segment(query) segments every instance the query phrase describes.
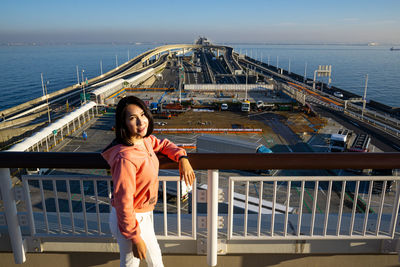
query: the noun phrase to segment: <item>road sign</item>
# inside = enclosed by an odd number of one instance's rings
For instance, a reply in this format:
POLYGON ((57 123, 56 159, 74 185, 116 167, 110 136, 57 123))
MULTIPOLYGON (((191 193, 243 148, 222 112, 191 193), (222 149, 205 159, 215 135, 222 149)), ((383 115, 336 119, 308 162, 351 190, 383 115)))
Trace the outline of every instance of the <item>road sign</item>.
POLYGON ((53 129, 53 133, 52 131, 53 135, 57 135, 57 129, 55 129, 54 131, 53 129))
POLYGON ((85 100, 85 97, 87 101, 90 100, 90 95, 89 94, 85 94, 81 93, 80 96, 80 100, 83 101, 85 100))

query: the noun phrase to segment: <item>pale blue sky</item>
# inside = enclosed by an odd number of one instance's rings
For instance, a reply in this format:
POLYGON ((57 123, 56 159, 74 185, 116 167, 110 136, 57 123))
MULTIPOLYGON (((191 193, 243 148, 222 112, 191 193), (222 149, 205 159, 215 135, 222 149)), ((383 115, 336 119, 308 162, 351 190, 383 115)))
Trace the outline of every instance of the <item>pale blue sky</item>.
POLYGON ((71 0, 67 1, 45 0, 1 0, 0 5, 0 42, 159 42, 192 42, 201 34, 216 42, 256 42, 279 43, 361 43, 369 42, 390 43, 400 43, 400 0, 373 1, 369 0, 338 0, 332 1, 296 0, 263 1, 259 0, 239 1, 233 0, 195 1, 167 0, 161 1, 125 0, 71 0))

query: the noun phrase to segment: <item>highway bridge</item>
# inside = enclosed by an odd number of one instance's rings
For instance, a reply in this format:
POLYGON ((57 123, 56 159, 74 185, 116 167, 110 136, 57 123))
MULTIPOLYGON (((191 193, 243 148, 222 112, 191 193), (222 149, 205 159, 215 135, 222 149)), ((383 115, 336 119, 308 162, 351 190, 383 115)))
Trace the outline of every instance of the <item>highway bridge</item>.
POLYGON ((158 88, 183 89, 183 84, 234 84, 239 85, 260 83, 265 84, 273 83, 277 88, 303 104, 306 102, 325 107, 334 111, 339 111, 379 129, 398 139, 400 135, 400 121, 389 114, 378 110, 373 110, 368 106, 364 109, 354 101, 354 96, 346 95, 345 90, 343 98, 334 97, 332 89, 326 89, 322 92, 304 83, 304 77, 286 71, 237 53, 230 46, 213 45, 207 41, 201 40, 194 44, 177 44, 161 46, 142 53, 129 61, 106 73, 97 77, 90 79, 85 83, 76 84, 48 95, 48 99, 43 96, 12 108, 2 111, 5 119, 0 125, 0 130, 18 127, 22 129, 26 126, 34 124, 42 124, 49 120, 46 110, 49 109, 50 116, 53 120, 64 115, 67 109, 76 108, 81 105, 81 93, 89 94, 96 89, 119 79, 129 80, 151 68, 157 69, 153 75, 161 75, 162 79, 154 79, 148 87, 158 88))

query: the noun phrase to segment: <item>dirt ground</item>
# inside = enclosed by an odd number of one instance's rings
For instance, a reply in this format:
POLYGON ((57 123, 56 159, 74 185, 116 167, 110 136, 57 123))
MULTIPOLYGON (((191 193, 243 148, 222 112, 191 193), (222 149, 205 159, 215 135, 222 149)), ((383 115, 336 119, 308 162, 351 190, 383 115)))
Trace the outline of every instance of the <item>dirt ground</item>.
MULTIPOLYGON (((279 134, 273 132, 272 129, 263 122, 257 119, 257 116, 252 118, 255 113, 246 114, 246 113, 226 111, 204 112, 194 112, 193 110, 174 116, 170 119, 155 119, 155 122, 166 122, 167 124, 163 126, 156 125, 156 128, 244 128, 251 129, 249 128, 262 129, 264 134, 279 134)), ((325 118, 315 117, 311 117, 301 112, 291 112, 289 111, 285 112, 279 111, 281 112, 271 112, 278 115, 288 127, 290 127, 292 131, 299 135, 310 134, 318 132, 327 122, 325 118)))

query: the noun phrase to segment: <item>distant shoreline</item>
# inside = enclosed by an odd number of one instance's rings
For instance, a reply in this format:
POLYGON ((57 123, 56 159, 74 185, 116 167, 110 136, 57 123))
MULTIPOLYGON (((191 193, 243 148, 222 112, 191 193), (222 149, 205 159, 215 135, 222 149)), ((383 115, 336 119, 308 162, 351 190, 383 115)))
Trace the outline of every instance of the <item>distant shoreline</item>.
MULTIPOLYGON (((35 42, 1 42, 0 46, 68 46, 91 45, 155 45, 159 46, 162 45, 179 44, 183 42, 122 42, 45 42, 41 43, 35 42)), ((251 42, 222 42, 224 43, 215 42, 216 44, 233 45, 295 45, 303 45, 328 46, 332 45, 341 46, 364 46, 377 47, 396 46, 400 46, 400 44, 394 43, 382 43, 378 44, 370 45, 370 43, 289 43, 281 42, 283 43, 251 42)), ((188 43, 193 43, 191 42, 185 42, 188 43)))

